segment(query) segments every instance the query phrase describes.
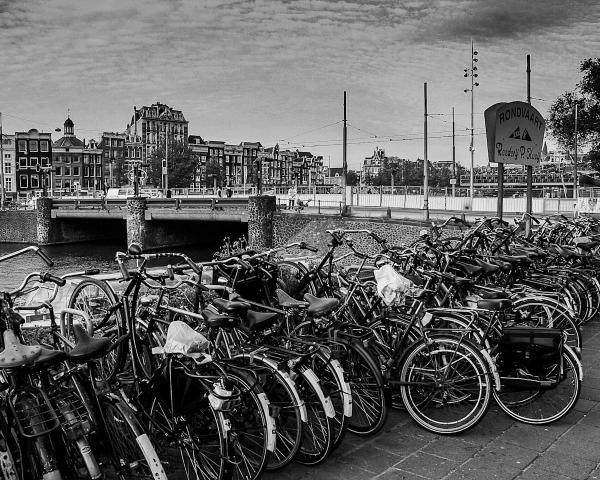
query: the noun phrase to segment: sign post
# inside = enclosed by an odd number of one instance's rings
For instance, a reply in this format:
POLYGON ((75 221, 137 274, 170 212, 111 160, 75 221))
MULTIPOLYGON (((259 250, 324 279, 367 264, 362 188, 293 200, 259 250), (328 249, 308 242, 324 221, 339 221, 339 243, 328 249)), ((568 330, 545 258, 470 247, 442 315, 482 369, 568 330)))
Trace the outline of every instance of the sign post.
POLYGON ((489 161, 499 164, 498 217, 502 217, 503 210, 502 206, 503 198, 503 182, 500 178, 505 163, 529 166, 538 165, 541 157, 545 127, 545 121, 542 115, 528 103, 518 101, 507 103, 498 103, 491 106, 484 112, 486 128, 489 161))

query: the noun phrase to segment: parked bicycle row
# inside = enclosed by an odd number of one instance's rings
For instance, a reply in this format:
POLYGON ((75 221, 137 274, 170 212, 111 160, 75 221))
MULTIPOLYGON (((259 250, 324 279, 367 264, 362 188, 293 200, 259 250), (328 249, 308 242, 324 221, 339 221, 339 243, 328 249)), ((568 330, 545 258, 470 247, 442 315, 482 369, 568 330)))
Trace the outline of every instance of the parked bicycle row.
MULTIPOLYGON (((94 271, 77 272, 59 277, 40 272, 28 275, 17 289, 2 294, 0 326, 5 348, 0 354, 1 383, 0 468, 6 479, 118 478, 257 479, 265 470, 280 470, 293 461, 309 465, 320 465, 342 442, 347 432, 365 437, 383 429, 390 408, 404 409, 421 427, 440 435, 466 432, 483 418, 493 400, 512 418, 530 424, 547 424, 567 416, 578 400, 582 382, 580 324, 596 317, 600 303, 596 232, 600 228, 593 219, 528 219, 540 225, 524 234, 525 215, 512 226, 498 219, 486 219, 471 227, 454 218, 427 231, 409 246, 390 245, 385 238, 369 230, 329 230, 330 246, 322 253, 304 241, 264 251, 242 249, 210 262, 196 262, 181 253, 144 253, 135 245, 115 255, 121 278, 112 284, 93 278, 94 271), (23 315, 45 312, 50 320, 46 337, 24 340, 23 315), (49 299, 34 306, 18 302, 41 283, 54 285, 49 299), (56 316, 52 302, 67 281, 76 283, 67 306, 56 316), (294 250, 295 258, 286 260, 286 252, 294 250), (302 259, 296 252, 311 252, 302 259)), ((51 261, 35 246, 1 258, 0 262, 31 250, 51 261)))

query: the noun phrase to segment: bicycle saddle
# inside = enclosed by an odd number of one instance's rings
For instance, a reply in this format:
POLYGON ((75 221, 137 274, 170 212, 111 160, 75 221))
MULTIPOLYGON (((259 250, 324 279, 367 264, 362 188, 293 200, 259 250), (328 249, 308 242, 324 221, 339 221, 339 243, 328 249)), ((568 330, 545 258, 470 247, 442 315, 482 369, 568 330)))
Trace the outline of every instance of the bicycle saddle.
POLYGON ((205 324, 210 328, 233 328, 239 326, 240 323, 238 317, 233 317, 226 315, 222 315, 213 311, 209 309, 204 309, 202 312, 205 320, 205 324))
POLYGON ((77 363, 84 363, 93 358, 100 357, 109 347, 112 341, 108 338, 97 338, 91 337, 83 327, 78 324, 73 324, 73 333, 75 340, 75 347, 67 353, 68 358, 77 363))
POLYGON ((35 366, 44 367, 52 365, 60 362, 64 360, 68 357, 66 353, 62 350, 50 349, 41 347, 41 355, 35 361, 35 366))
POLYGON ((5 348, 0 354, 0 368, 12 368, 27 365, 32 363, 41 356, 42 350, 40 346, 33 346, 23 345, 17 338, 15 334, 11 329, 7 329, 3 334, 5 348))
POLYGON ((480 266, 485 274, 490 274, 496 272, 501 267, 498 265, 496 265, 485 262, 477 258, 475 258, 475 262, 476 262, 478 266, 480 266))
POLYGON ((507 293, 504 291, 488 291, 484 292, 481 292, 477 293, 481 296, 482 299, 486 300, 507 299, 509 298, 507 293))
POLYGON ((482 299, 477 302, 477 307, 481 309, 496 311, 506 310, 513 306, 513 302, 509 299, 482 299))
POLYGON ((590 241, 588 242, 581 242, 577 243, 576 241, 576 246, 582 250, 588 252, 590 251, 599 245, 600 245, 600 241, 590 241))
POLYGON ((278 314, 273 312, 259 312, 248 310, 246 314, 245 325, 251 330, 256 330, 262 328, 267 328, 274 324, 277 318, 278 314))
POLYGON ((307 312, 310 315, 321 315, 329 312, 335 308, 339 305, 339 300, 335 298, 319 298, 307 293, 304 295, 304 299, 309 303, 309 306, 307 312))
POLYGON ((309 303, 304 301, 300 301, 293 298, 284 291, 280 289, 276 289, 276 293, 279 305, 283 308, 300 307, 308 307, 309 303))
POLYGON ((480 274, 483 270, 484 269, 480 266, 457 261, 455 264, 458 267, 468 275, 475 275, 480 274))
POLYGON ((247 311, 250 307, 250 305, 246 303, 239 301, 230 301, 222 298, 214 299, 212 303, 220 310, 225 311, 229 313, 239 313, 247 311))
POLYGON ((509 263, 513 265, 518 265, 522 264, 527 263, 530 261, 529 257, 528 257, 524 255, 516 255, 512 256, 504 255, 498 255, 498 259, 505 262, 509 263))
POLYGON ((493 259, 489 259, 489 261, 498 266, 503 272, 507 272, 511 270, 512 268, 512 264, 508 262, 503 261, 496 258, 491 258, 493 259))

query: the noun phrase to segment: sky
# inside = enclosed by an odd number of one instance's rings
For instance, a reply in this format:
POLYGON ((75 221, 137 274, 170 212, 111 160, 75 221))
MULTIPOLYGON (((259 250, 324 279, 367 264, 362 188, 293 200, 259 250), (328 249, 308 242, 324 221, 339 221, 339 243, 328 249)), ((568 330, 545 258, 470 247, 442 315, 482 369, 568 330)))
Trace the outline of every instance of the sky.
POLYGON ((470 78, 463 78, 463 69, 470 66, 472 40, 478 53, 478 85, 474 90, 475 164, 487 164, 483 110, 498 101, 526 100, 526 54, 531 54, 531 103, 544 115, 554 99, 580 81, 579 63, 600 51, 600 2, 593 0, 215 0, 0 0, 0 106, 5 134, 34 128, 51 132, 62 125, 69 109, 78 138, 98 138, 100 131, 124 131, 134 108, 160 101, 184 112, 191 134, 235 144, 245 141, 259 141, 266 146, 312 151, 334 166, 342 165, 343 92, 347 90, 348 148, 349 168, 355 168, 379 146, 388 154, 411 159, 424 156, 424 82, 428 83, 428 157, 431 161, 452 159, 452 108, 455 108, 457 161, 469 165, 470 91, 470 78))

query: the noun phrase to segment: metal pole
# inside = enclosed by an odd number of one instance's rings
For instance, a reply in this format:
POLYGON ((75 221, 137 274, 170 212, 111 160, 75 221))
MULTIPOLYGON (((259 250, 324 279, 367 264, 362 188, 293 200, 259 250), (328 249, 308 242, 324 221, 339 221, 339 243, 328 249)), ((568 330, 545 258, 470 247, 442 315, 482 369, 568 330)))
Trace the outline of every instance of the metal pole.
POLYGON ((471 140, 470 148, 471 154, 470 169, 471 167, 470 176, 470 206, 471 210, 473 209, 474 199, 474 76, 473 72, 474 64, 474 46, 472 40, 471 45, 471 70, 470 74, 471 80, 471 140))
POLYGON ((342 201, 343 209, 345 209, 347 204, 346 192, 347 180, 347 130, 346 107, 346 91, 344 91, 343 100, 343 149, 342 182, 342 201))
POLYGON ((165 171, 164 176, 165 180, 164 185, 165 192, 164 192, 166 197, 168 188, 168 141, 169 127, 168 129, 169 123, 165 124, 165 134, 166 132, 165 139, 165 171))
MULTIPOLYGON (((526 205, 526 212, 531 215, 532 211, 532 166, 528 165, 526 170, 527 174, 527 182, 526 205)), ((530 54, 527 54, 527 100, 528 104, 531 104, 530 79, 531 68, 530 67, 530 54)), ((531 221, 530 217, 527 217, 526 222, 526 235, 528 236, 531 230, 531 221)))
POLYGON ((452 189, 452 197, 456 197, 456 180, 457 182, 456 173, 456 166, 455 133, 455 123, 454 106, 452 109, 452 170, 452 176, 453 180, 452 189))
POLYGON ((429 182, 428 173, 428 156, 427 127, 427 84, 425 81, 424 86, 424 178, 423 182, 424 194, 423 207, 424 211, 424 219, 429 221, 429 207, 428 180, 429 182))
POLYGON ((6 202, 5 184, 4 173, 4 160, 3 143, 4 141, 2 127, 2 114, 0 111, 0 185, 0 209, 4 210, 6 202))
POLYGON ((575 128, 574 135, 575 133, 574 144, 575 149, 574 156, 574 182, 573 186, 574 188, 574 192, 573 196, 575 205, 577 204, 578 198, 578 150, 577 152, 578 146, 578 106, 576 102, 575 107, 575 128))

